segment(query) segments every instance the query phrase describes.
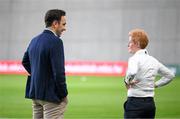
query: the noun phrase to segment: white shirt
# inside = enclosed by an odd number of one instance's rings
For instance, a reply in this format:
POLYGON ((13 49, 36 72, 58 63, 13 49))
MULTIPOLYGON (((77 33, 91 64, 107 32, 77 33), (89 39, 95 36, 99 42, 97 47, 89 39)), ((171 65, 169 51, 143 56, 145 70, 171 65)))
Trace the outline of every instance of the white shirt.
POLYGON ((131 80, 135 80, 139 81, 138 83, 132 86, 128 90, 128 97, 153 97, 154 95, 154 86, 159 87, 163 86, 167 84, 172 80, 175 75, 166 67, 153 57, 149 55, 148 54, 147 50, 143 49, 137 51, 133 56, 129 58, 128 65, 128 69, 126 75, 125 81, 128 85, 129 81, 129 77, 130 77, 134 78, 131 80), (161 77, 162 75, 161 79, 155 82, 155 77, 159 74, 161 77))

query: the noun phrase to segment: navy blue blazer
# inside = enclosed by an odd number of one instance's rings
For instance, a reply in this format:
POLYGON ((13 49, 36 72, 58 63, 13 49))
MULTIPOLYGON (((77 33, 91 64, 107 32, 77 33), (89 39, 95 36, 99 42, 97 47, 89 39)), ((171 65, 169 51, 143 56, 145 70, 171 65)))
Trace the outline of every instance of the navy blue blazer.
POLYGON ((65 73, 64 52, 63 44, 62 40, 58 37, 54 35, 54 33, 48 30, 44 30, 41 34, 32 39, 24 55, 22 62, 23 65, 29 74, 27 80, 25 96, 26 98, 43 100, 56 103, 60 103, 64 97, 66 97, 68 93, 67 90, 66 80, 65 73))

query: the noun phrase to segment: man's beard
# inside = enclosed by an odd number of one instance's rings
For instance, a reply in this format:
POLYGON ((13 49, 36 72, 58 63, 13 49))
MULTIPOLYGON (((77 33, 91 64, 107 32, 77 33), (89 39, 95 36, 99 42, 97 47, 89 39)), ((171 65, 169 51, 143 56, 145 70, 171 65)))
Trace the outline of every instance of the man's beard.
POLYGON ((61 35, 61 31, 57 30, 56 33, 56 34, 59 38, 61 35))

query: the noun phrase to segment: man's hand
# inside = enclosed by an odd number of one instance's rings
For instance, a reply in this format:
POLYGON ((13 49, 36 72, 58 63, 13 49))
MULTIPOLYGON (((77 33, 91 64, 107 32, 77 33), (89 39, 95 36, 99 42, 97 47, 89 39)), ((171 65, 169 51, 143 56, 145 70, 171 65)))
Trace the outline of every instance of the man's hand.
POLYGON ((63 100, 67 100, 67 96, 63 98, 63 100))

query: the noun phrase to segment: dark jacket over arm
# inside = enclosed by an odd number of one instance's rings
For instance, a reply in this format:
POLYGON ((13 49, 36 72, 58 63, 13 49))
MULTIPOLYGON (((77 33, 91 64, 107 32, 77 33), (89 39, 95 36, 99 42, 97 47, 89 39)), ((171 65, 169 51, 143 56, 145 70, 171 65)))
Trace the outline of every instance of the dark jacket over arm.
POLYGON ((66 86, 65 70, 64 65, 65 65, 64 60, 64 51, 63 44, 61 40, 58 40, 56 44, 54 45, 53 46, 50 51, 51 65, 52 66, 53 78, 55 82, 57 89, 57 93, 59 96, 60 97, 65 97, 67 93, 66 86), (58 60, 61 59, 63 60, 58 60))
POLYGON ((26 86, 26 98, 43 100, 51 102, 60 103, 63 98, 67 96, 68 92, 67 93, 66 79, 65 74, 64 55, 64 51, 63 44, 62 40, 55 36, 51 31, 45 30, 43 33, 33 39, 29 45, 28 49, 27 50, 24 55, 22 63, 25 68, 30 75, 28 78, 26 86))
POLYGON ((23 58, 22 63, 24 67, 29 74, 31 74, 31 71, 29 58, 28 51, 26 51, 23 58))

